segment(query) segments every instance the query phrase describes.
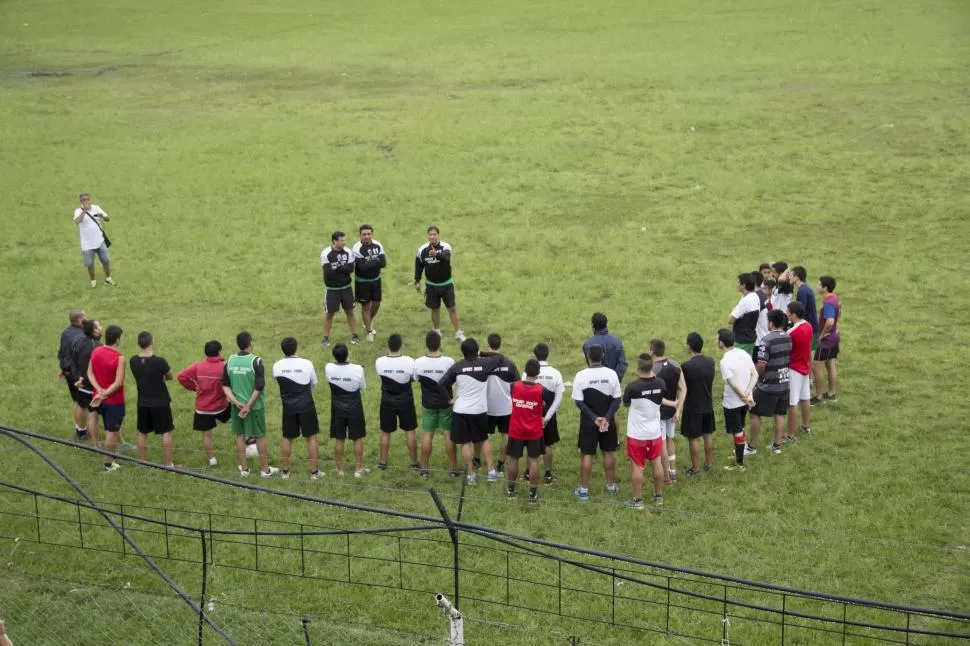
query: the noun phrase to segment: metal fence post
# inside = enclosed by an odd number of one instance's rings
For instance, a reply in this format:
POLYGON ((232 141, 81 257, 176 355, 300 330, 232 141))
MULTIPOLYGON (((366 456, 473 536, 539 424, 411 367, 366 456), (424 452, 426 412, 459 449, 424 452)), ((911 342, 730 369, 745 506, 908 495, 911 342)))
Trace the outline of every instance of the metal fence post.
POLYGON ((459 593, 460 572, 459 549, 459 541, 458 532, 436 490, 432 487, 429 491, 438 510, 448 528, 453 546, 453 598, 454 600, 453 605, 456 611, 459 607, 459 602, 460 598, 459 593))
POLYGON ((201 548, 201 558, 202 562, 201 566, 202 577, 199 604, 198 641, 198 646, 203 646, 203 630, 205 617, 204 613, 206 606, 207 562, 208 558, 207 553, 207 539, 205 530, 199 529, 201 548))

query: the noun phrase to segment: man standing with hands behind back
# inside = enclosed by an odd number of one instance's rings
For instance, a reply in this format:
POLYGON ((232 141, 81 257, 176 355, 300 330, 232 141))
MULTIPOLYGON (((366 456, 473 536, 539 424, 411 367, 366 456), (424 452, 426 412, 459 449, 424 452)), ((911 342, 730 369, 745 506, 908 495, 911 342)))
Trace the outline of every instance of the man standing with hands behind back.
POLYGON ((95 255, 100 259, 105 276, 105 283, 109 285, 115 285, 111 275, 107 241, 100 223, 110 221, 110 217, 96 204, 91 203, 90 193, 81 193, 79 197, 81 206, 74 211, 73 221, 78 225, 79 229, 83 263, 88 271, 91 287, 97 287, 97 282, 95 277, 94 262, 95 255))

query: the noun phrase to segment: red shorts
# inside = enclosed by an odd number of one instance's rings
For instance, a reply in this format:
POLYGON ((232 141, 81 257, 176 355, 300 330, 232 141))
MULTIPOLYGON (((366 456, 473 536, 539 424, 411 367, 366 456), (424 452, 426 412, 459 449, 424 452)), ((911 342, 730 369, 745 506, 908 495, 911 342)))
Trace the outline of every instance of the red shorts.
POLYGON ((662 454, 663 446, 664 442, 662 438, 658 438, 650 440, 641 440, 628 437, 626 441, 626 454, 638 468, 645 468, 647 462, 659 459, 662 454))

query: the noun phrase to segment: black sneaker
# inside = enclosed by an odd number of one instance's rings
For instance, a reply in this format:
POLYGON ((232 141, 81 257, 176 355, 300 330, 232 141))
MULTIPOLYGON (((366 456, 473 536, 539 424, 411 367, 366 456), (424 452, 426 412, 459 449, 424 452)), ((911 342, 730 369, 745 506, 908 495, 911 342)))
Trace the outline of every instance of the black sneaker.
POLYGON ((330 347, 330 342, 329 337, 326 336, 322 338, 321 345, 324 349, 330 347))
POLYGON ((410 469, 414 471, 421 471, 421 468, 419 463, 415 462, 410 465, 410 469))
POLYGON ((809 435, 811 432, 810 427, 807 427, 803 426, 801 427, 800 428, 800 433, 804 434, 805 435, 809 435))
POLYGON ((504 461, 498 461, 496 465, 495 470, 497 473, 503 473, 505 470, 505 465, 504 461))
POLYGON ((386 470, 388 465, 385 463, 379 463, 378 462, 377 467, 380 471, 384 471, 386 470))
POLYGON ((355 345, 360 343, 360 338, 358 334, 353 334, 351 338, 351 344, 355 345))
POLYGON ((539 502, 539 498, 538 493, 534 494, 530 494, 528 498, 528 502, 534 504, 539 502))
POLYGON ((505 496, 508 499, 514 499, 515 497, 515 491, 510 489, 506 489, 505 496))
POLYGON ((545 484, 550 484, 554 482, 555 478, 554 474, 550 471, 547 471, 544 476, 544 480, 545 484))
POLYGON ((430 475, 428 470, 422 470, 424 469, 420 470, 420 477, 425 480, 429 478, 429 474, 430 475))
POLYGON ((86 429, 75 429, 76 441, 80 442, 81 441, 86 441, 90 439, 90 435, 86 429))
POLYGON ((481 466, 481 459, 479 458, 473 458, 473 465, 474 469, 479 469, 481 466))
POLYGON ((812 396, 809 401, 811 406, 815 406, 819 404, 822 400, 817 396, 812 396))
POLYGON ((689 477, 695 477, 700 475, 702 473, 699 471, 695 471, 694 469, 690 468, 686 472, 689 477))
POLYGON ((449 473, 450 477, 454 478, 458 478, 462 475, 462 471, 458 469, 454 469, 449 471, 449 473))

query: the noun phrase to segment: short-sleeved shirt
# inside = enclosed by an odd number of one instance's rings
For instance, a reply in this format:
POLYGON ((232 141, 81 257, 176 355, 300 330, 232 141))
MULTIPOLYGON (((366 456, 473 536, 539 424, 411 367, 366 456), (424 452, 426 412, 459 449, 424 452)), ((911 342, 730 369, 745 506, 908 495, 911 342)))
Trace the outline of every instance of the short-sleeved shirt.
POLYGON ((440 355, 436 356, 425 355, 416 359, 414 363, 414 374, 421 387, 421 401, 423 409, 434 410, 441 410, 450 408, 451 391, 443 392, 439 387, 439 383, 442 378, 455 362, 452 358, 440 355))
POLYGON ((361 392, 366 386, 363 367, 357 364, 332 362, 325 365, 325 375, 331 390, 331 411, 333 416, 351 416, 358 415, 363 412, 361 392))
MULTIPOLYGON (((101 345, 91 351, 90 368, 102 389, 107 390, 115 381, 115 376, 118 370, 118 365, 121 361, 121 353, 113 347, 106 345, 101 345)), ((119 389, 110 394, 104 403, 112 405, 125 403, 125 388, 123 384, 119 389)))
POLYGON ((543 398, 544 388, 537 383, 530 383, 522 381, 516 381, 511 387, 512 410, 509 425, 509 438, 526 441, 541 439, 543 435, 543 398))
POLYGON ((403 355, 394 356, 387 355, 378 358, 375 363, 376 372, 381 381, 382 404, 393 406, 413 406, 414 400, 412 382, 415 378, 415 361, 411 357, 403 355))
POLYGON ((665 384, 662 380, 654 376, 649 378, 640 377, 625 388, 622 399, 624 405, 629 406, 629 411, 627 423, 627 438, 642 440, 653 440, 661 437, 660 414, 661 402, 664 398, 665 384))
POLYGON ((540 372, 537 379, 538 383, 543 386, 547 394, 543 395, 546 402, 546 408, 545 417, 550 420, 557 412, 565 392, 565 385, 561 374, 559 370, 551 366, 545 361, 540 361, 540 372))
MULTIPOLYGON (((603 365, 589 367, 578 372, 573 380, 572 399, 578 402, 582 402, 598 416, 605 416, 615 399, 620 399, 622 395, 619 379, 615 371, 603 365)), ((584 415, 580 415, 580 427, 594 427, 594 422, 584 415)))
POLYGON ((820 345, 823 347, 833 347, 839 344, 840 340, 839 324, 841 315, 841 303, 839 297, 834 294, 828 294, 824 296, 820 319, 824 328, 824 321, 828 319, 833 319, 833 326, 829 332, 824 338, 820 339, 820 345))
POLYGON ((751 374, 755 364, 750 354, 739 348, 731 348, 725 353, 720 362, 720 372, 724 383, 723 408, 737 408, 746 405, 727 381, 733 378, 741 389, 747 391, 749 387, 753 387, 751 374))
POLYGON ((792 345, 791 340, 785 332, 774 330, 764 337, 758 349, 758 364, 765 364, 756 388, 764 392, 777 394, 789 392, 790 380, 789 368, 792 345))
POLYGON ((312 388, 316 386, 318 381, 314 366, 310 360, 295 356, 288 356, 273 363, 272 373, 279 386, 284 414, 293 414, 308 413, 315 410, 315 404, 312 393, 312 388))
POLYGON ((746 292, 731 312, 731 316, 735 318, 733 329, 736 343, 747 344, 754 344, 757 339, 757 325, 762 307, 760 297, 754 292, 746 292))
POLYGON ((129 359, 130 368, 138 389, 137 403, 139 407, 162 407, 167 406, 172 402, 165 382, 165 375, 171 371, 171 367, 165 359, 156 355, 145 357, 136 355, 129 359))
MULTIPOLYGON (((654 363, 654 372, 657 377, 664 381, 665 387, 664 398, 671 400, 676 400, 677 398, 681 372, 681 365, 673 359, 665 358, 654 363)), ((661 405, 661 419, 664 420, 672 419, 676 411, 675 407, 661 405)))
POLYGON ((808 322, 804 320, 794 325, 787 333, 792 342, 791 357, 789 367, 794 371, 802 375, 809 375, 811 364, 811 347, 813 336, 812 328, 808 322))
MULTIPOLYGON (((104 242, 104 237, 101 229, 94 219, 101 220, 107 215, 97 204, 91 204, 87 211, 93 218, 86 215, 78 222, 81 248, 83 250, 90 250, 99 249, 104 242)), ((77 208, 74 212, 75 219, 84 212, 82 208, 77 208)))
POLYGON ((703 355, 697 355, 688 360, 681 366, 686 386, 686 396, 684 402, 684 410, 694 413, 708 413, 713 412, 713 401, 712 388, 716 370, 714 360, 710 357, 703 355))
POLYGON ((458 414, 469 415, 484 414, 488 412, 487 391, 487 380, 492 371, 501 364, 504 358, 500 355, 462 359, 452 365, 439 382, 439 387, 446 390, 454 385, 454 395, 453 413, 458 414))

